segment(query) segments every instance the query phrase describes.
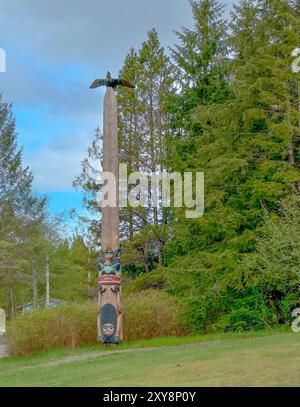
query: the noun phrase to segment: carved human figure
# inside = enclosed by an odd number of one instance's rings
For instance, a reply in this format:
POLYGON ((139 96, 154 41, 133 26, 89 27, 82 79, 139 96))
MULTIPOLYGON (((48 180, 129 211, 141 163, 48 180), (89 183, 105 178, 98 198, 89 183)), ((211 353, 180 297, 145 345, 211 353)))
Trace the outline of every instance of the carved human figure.
POLYGON ((120 250, 113 251, 101 251, 100 268, 98 286, 99 292, 99 303, 98 336, 99 340, 104 343, 118 343, 123 340, 122 323, 121 294, 121 275, 120 250))

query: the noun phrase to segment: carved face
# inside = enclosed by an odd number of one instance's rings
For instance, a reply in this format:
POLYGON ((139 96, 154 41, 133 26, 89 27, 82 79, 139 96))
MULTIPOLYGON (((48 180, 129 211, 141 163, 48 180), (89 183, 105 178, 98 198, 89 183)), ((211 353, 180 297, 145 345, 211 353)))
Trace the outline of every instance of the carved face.
POLYGON ((107 265, 111 264, 112 260, 113 260, 114 254, 113 252, 105 252, 103 258, 104 256, 104 264, 107 265))
POLYGON ((120 255, 119 249, 114 252, 102 252, 101 256, 100 265, 100 273, 101 275, 108 274, 106 275, 113 274, 119 276, 120 276, 121 272, 120 255))
POLYGON ((102 330, 104 335, 107 336, 112 336, 114 333, 115 329, 115 325, 111 323, 106 323, 102 325, 102 330))
POLYGON ((117 324, 117 312, 115 307, 111 304, 105 304, 101 309, 101 333, 104 338, 111 337, 115 335, 116 328, 117 324))

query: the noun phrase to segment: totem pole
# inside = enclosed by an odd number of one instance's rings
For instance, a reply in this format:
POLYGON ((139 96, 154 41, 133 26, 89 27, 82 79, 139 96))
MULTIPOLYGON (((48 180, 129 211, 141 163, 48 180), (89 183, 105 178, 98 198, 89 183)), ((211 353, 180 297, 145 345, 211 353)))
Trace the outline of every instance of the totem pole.
POLYGON ((135 88, 130 83, 121 79, 113 79, 109 71, 105 79, 96 79, 90 87, 91 89, 101 86, 107 87, 104 99, 103 128, 103 173, 109 173, 113 175, 115 180, 116 195, 115 205, 107 206, 102 205, 101 241, 100 264, 98 282, 98 300, 99 314, 97 323, 98 329, 98 340, 103 343, 119 343, 123 338, 122 314, 121 301, 121 274, 120 253, 119 230, 119 162, 118 139, 117 108, 117 100, 114 91, 117 86, 125 86, 129 88, 135 88))

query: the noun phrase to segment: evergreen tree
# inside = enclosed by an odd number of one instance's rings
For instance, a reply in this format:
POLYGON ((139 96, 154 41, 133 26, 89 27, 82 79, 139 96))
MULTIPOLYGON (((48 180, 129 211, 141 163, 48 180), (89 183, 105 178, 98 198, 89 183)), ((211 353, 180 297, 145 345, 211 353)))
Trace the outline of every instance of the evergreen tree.
MULTIPOLYGON (((141 134, 141 129, 140 118, 143 111, 142 105, 139 99, 139 90, 138 86, 134 91, 129 91, 121 86, 118 90, 119 127, 120 135, 119 139, 120 163, 127 165, 127 175, 140 170, 143 151, 143 142, 141 134)), ((138 232, 143 226, 142 218, 144 218, 145 210, 141 208, 134 208, 128 207, 121 209, 121 234, 122 240, 128 241, 132 241, 134 234, 138 232)), ((140 75, 141 67, 139 63, 137 52, 132 47, 124 60, 123 67, 120 72, 119 76, 134 84, 138 84, 140 75)))
POLYGON ((17 143, 17 136, 15 128, 15 120, 12 114, 12 109, 11 105, 2 101, 0 96, 0 245, 1 249, 0 272, 0 289, 2 290, 7 310, 9 307, 11 316, 13 316, 15 302, 18 296, 13 293, 18 289, 31 284, 31 271, 29 263, 30 255, 34 254, 30 248, 33 247, 35 239, 35 232, 43 222, 45 215, 45 210, 46 198, 42 199, 35 197, 32 191, 32 174, 27 166, 24 168, 22 161, 22 149, 19 149, 17 143))
MULTIPOLYGON (((169 59, 165 54, 164 49, 160 44, 157 32, 154 29, 148 32, 147 41, 144 42, 138 56, 140 67, 139 80, 137 84, 139 91, 139 99, 143 109, 140 119, 140 136, 142 143, 143 149, 139 159, 139 165, 141 170, 146 174, 162 172, 166 165, 166 141, 169 135, 170 119, 169 115, 166 110, 166 96, 174 93, 174 79, 172 67, 169 59)), ((162 208, 161 201, 162 189, 161 183, 155 191, 149 189, 149 203, 146 214, 143 213, 145 247, 140 247, 144 253, 148 251, 157 257, 159 265, 163 263, 163 255, 166 232, 167 214, 162 208), (155 205, 150 205, 152 201, 155 205)))
POLYGON ((300 228, 299 195, 284 201, 278 214, 265 213, 265 223, 263 228, 261 228, 259 238, 257 242, 255 253, 250 253, 244 259, 244 265, 249 271, 246 285, 254 287, 260 291, 264 295, 267 306, 276 316, 276 323, 281 322, 282 323, 291 322, 291 311, 299 305, 300 290, 299 282, 300 246, 299 240, 300 228))
POLYGON ((102 160, 102 135, 99 128, 97 128, 91 143, 87 151, 87 157, 81 162, 81 173, 77 176, 73 182, 73 186, 77 189, 81 189, 83 193, 83 205, 89 214, 88 216, 78 215, 73 209, 71 212, 71 216, 77 220, 78 224, 83 225, 83 229, 87 230, 88 239, 90 240, 93 247, 100 247, 101 227, 100 221, 101 215, 101 208, 99 204, 100 195, 99 194, 100 189, 99 182, 101 174, 102 160))
POLYGON ((15 121, 12 115, 11 105, 2 101, 2 97, 0 95, 0 195, 1 209, 3 210, 5 206, 11 206, 15 212, 20 211, 24 213, 25 207, 24 203, 30 202, 31 198, 32 175, 28 168, 24 168, 22 162, 22 149, 18 149, 17 142, 17 136, 15 128, 15 121))
POLYGON ((228 53, 226 23, 223 18, 224 6, 215 0, 190 0, 194 22, 194 29, 184 28, 179 32, 175 32, 180 43, 171 48, 172 56, 177 68, 177 75, 180 92, 172 100, 170 107, 173 114, 173 127, 183 135, 187 132, 197 135, 201 133, 201 127, 198 123, 194 123, 193 116, 194 109, 200 104, 205 105, 216 103, 220 103, 228 98, 229 90, 226 81, 226 69, 228 53))

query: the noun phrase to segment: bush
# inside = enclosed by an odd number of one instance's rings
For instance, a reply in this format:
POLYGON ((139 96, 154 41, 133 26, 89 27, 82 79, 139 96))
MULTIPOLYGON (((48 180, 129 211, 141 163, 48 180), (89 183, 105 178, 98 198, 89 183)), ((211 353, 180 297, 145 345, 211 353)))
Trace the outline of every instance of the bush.
POLYGON ((179 336, 185 333, 183 328, 181 315, 182 311, 178 303, 171 297, 163 291, 155 290, 149 290, 138 293, 129 295, 124 302, 124 340, 134 340, 143 338, 147 339, 156 337, 169 336, 179 336))
POLYGON ((214 332, 223 331, 221 332, 236 331, 256 331, 266 329, 274 328, 277 324, 276 312, 275 308, 270 306, 267 300, 262 293, 261 290, 250 288, 241 292, 231 290, 227 292, 228 296, 226 301, 224 301, 224 305, 223 314, 219 316, 216 322, 210 327, 210 331, 214 332))
MULTIPOLYGON (((8 327, 8 334, 10 354, 15 355, 25 355, 35 352, 48 350, 54 348, 71 347, 96 344, 97 307, 95 303, 89 302, 82 304, 72 304, 49 309, 40 309, 16 318, 8 327)), ((124 297, 123 301, 124 309, 124 337, 126 341, 164 336, 182 335, 184 331, 180 322, 180 308, 174 299, 163 292, 156 290, 148 290, 148 291, 124 297)))
POLYGON ((24 355, 39 351, 48 350, 52 348, 59 348, 68 346, 72 347, 85 344, 85 345, 95 343, 97 320, 97 309, 93 303, 87 303, 85 304, 72 304, 48 309, 39 309, 14 319, 8 327, 9 352, 13 355, 24 355))

